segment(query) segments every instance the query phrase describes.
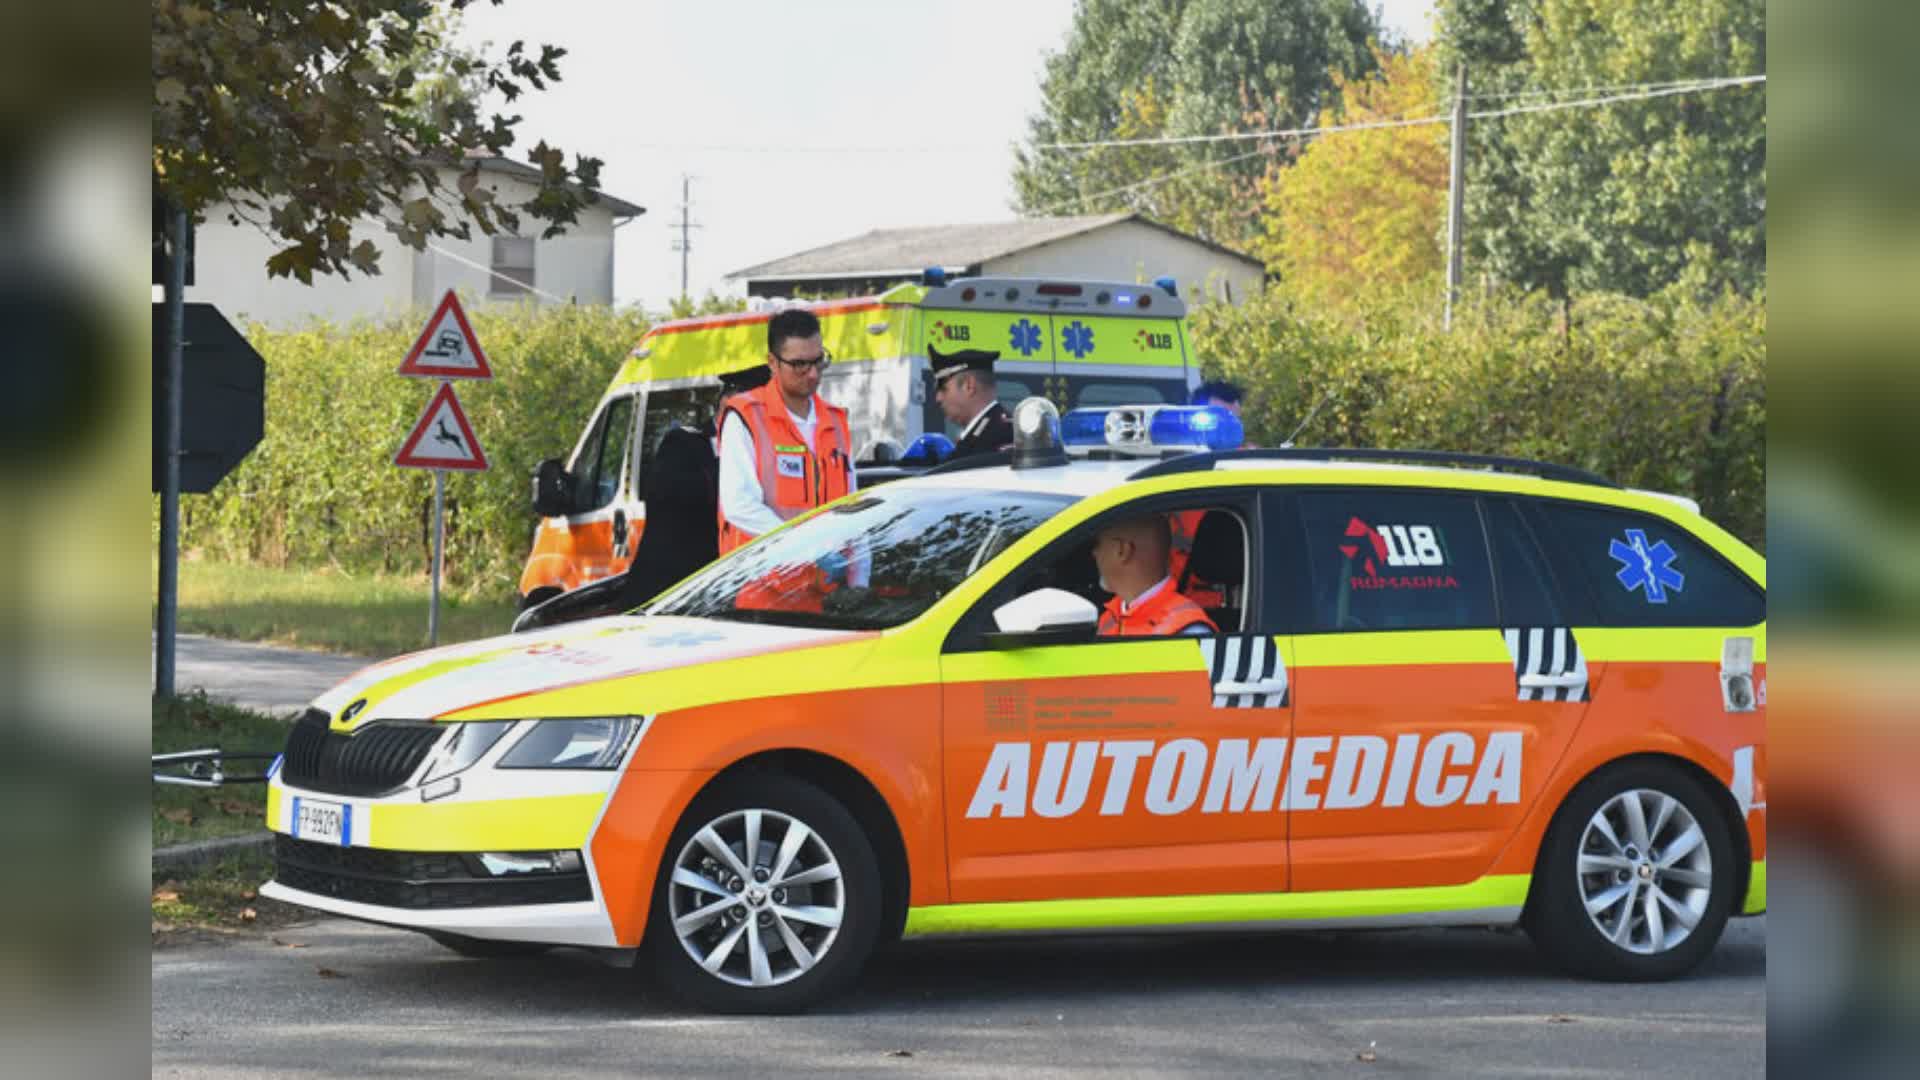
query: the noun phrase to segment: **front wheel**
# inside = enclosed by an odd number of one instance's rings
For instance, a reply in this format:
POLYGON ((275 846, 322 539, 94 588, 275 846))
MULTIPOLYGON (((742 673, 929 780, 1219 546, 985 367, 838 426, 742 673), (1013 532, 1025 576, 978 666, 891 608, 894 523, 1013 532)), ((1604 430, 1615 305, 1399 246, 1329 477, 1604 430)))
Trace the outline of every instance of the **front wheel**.
POLYGON ((1658 762, 1636 762, 1604 772, 1582 784, 1561 808, 1547 834, 1536 874, 1537 896, 1529 908, 1525 927, 1539 949, 1562 967, 1584 977, 1612 980, 1659 980, 1679 976, 1695 968, 1717 944, 1731 912, 1739 874, 1727 821, 1716 802, 1697 780, 1673 766, 1658 762))
POLYGON ((656 886, 647 936, 651 966, 674 994, 700 1007, 728 1013, 781 1013, 802 1010, 846 988, 857 978, 876 942, 883 921, 878 864, 865 833, 842 804, 810 783, 777 774, 745 774, 725 780, 695 799, 670 839, 656 886))

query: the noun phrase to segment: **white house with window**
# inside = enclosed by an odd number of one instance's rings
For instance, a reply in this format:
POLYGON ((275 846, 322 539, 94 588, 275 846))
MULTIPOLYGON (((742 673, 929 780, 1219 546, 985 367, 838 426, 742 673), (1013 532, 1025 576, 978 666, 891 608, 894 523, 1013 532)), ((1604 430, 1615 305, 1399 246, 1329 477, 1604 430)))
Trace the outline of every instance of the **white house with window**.
MULTIPOLYGON (((354 240, 369 239, 380 252, 378 275, 316 275, 311 286, 290 278, 269 278, 264 265, 276 247, 272 238, 251 223, 232 224, 226 206, 211 207, 195 232, 195 283, 186 288, 186 301, 214 303, 232 320, 288 327, 318 319, 335 323, 397 315, 430 307, 451 287, 470 302, 611 304, 614 296, 614 231, 645 212, 641 206, 598 191, 598 201, 583 208, 576 223, 560 236, 542 239, 545 222, 523 216, 519 235, 487 235, 474 228, 470 239, 439 238, 417 253, 373 220, 356 227, 354 240)), ((499 157, 480 161, 481 185, 493 191, 497 203, 522 204, 536 192, 540 175, 534 167, 499 157)), ((459 172, 449 167, 443 180, 452 189, 459 172)))

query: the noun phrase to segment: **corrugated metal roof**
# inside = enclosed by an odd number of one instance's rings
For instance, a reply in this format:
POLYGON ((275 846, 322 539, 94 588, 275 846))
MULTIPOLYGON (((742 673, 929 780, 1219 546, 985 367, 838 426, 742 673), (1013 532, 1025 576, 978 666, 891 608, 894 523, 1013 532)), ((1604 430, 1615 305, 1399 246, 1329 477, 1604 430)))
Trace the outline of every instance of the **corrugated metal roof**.
POLYGON ((732 272, 728 278, 776 278, 810 275, 877 273, 916 273, 932 265, 956 270, 1138 217, 1135 213, 1125 212, 1101 215, 1029 218, 997 223, 930 226, 874 230, 858 236, 732 272))

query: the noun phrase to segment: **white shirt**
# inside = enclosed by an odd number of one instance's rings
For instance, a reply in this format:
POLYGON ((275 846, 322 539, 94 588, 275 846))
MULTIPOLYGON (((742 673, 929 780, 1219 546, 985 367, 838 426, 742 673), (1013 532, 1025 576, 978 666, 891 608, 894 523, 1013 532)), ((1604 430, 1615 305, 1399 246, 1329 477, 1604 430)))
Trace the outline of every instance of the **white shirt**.
MULTIPOLYGON (((756 448, 749 429, 738 413, 728 412, 721 430, 719 472, 719 506, 728 522, 755 537, 781 525, 784 520, 767 505, 764 491, 758 477, 756 448)), ((817 407, 804 419, 788 408, 787 413, 810 451, 815 447, 819 411, 817 407)), ((856 478, 849 458, 847 479, 849 492, 857 489, 856 478)))

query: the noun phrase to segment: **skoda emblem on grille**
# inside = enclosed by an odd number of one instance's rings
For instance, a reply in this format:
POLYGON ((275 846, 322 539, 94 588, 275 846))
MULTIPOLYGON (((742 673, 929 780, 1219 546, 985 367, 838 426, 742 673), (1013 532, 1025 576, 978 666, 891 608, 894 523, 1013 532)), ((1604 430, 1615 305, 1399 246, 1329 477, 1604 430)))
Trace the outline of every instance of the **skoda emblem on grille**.
POLYGON ((340 719, 342 723, 350 722, 367 706, 367 699, 363 698, 353 702, 342 711, 340 719))

